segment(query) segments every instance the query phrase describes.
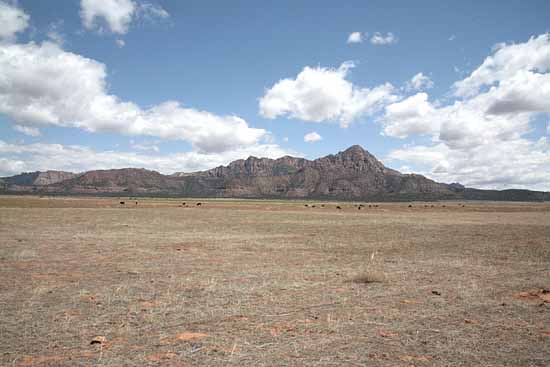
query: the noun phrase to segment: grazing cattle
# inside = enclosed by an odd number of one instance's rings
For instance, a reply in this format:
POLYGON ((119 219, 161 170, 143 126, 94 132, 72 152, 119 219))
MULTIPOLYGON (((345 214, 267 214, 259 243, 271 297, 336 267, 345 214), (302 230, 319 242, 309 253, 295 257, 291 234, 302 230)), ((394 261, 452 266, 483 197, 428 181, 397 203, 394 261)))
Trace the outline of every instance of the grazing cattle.
POLYGON ((361 210, 362 207, 360 206, 359 205, 358 210, 361 210))
POLYGON ((315 208, 317 206, 313 205, 312 204, 312 208, 315 208))
POLYGON ((447 205, 442 205, 443 208, 447 207, 445 206, 447 205))
POLYGON ((195 204, 198 206, 201 206, 203 204, 199 202, 200 203, 195 204))
POLYGON ((182 205, 185 206, 186 206, 186 202, 183 202, 182 205))
POLYGON ((336 206, 336 209, 341 210, 342 208, 340 206, 336 206))
POLYGON ((320 206, 324 208, 325 205, 323 204, 320 206))
POLYGON ((372 205, 368 205, 369 208, 372 208, 372 205))
POLYGON ((407 206, 410 208, 412 208, 412 205, 410 204, 407 206))
POLYGON ((303 206, 307 207, 310 205, 306 204, 303 206))
POLYGON ((120 204, 123 205, 126 203, 124 201, 120 201, 120 204))
POLYGON ((138 205, 138 202, 136 200, 135 205, 138 205))

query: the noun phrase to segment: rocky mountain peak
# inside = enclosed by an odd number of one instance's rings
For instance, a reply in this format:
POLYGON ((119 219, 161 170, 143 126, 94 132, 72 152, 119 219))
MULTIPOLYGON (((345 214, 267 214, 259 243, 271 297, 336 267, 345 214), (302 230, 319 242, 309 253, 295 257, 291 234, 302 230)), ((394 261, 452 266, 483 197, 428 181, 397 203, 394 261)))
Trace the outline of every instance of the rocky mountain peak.
POLYGON ((351 146, 342 152, 344 155, 361 157, 366 155, 367 154, 371 155, 364 149, 359 145, 353 145, 351 146))
POLYGON ((377 165, 381 165, 383 164, 370 153, 359 145, 354 145, 342 152, 338 153, 341 157, 347 159, 355 161, 369 161, 377 165))

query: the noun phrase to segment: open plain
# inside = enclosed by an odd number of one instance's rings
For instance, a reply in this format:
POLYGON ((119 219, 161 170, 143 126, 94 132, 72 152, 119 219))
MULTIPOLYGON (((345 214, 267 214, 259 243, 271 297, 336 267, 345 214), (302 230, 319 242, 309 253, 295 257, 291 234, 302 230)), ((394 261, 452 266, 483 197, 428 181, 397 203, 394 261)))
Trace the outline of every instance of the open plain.
POLYGON ((340 366, 550 366, 550 203, 443 202, 435 203, 358 203, 339 202, 176 199, 62 198, 0 196, 0 366, 340 366))

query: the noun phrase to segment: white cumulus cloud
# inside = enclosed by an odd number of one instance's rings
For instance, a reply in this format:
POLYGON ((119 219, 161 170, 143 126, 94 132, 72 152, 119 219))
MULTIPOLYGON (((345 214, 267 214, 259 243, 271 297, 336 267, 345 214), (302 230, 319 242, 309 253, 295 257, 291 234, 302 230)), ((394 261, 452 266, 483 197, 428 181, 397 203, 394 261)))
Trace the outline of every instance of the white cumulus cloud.
POLYGON ((423 168, 420 172, 436 180, 446 182, 459 182, 468 186, 489 189, 498 189, 521 188, 546 191, 550 190, 550 145, 546 139, 542 138, 536 141, 519 138, 504 143, 482 144, 466 149, 454 149, 441 142, 431 146, 421 145, 395 150, 388 155, 389 161, 403 161, 413 163, 423 168))
POLYGON ((346 79, 350 69, 355 66, 353 62, 345 62, 339 68, 305 67, 294 80, 289 78, 281 80, 271 87, 259 101, 260 113, 263 117, 271 119, 282 116, 313 122, 338 121, 342 127, 346 127, 361 116, 374 114, 386 104, 398 100, 397 96, 393 94, 395 88, 388 83, 371 88, 358 87, 346 79))
POLYGON ((0 0, 0 41, 13 41, 17 33, 24 31, 28 26, 29 19, 30 19, 29 15, 19 8, 13 3, 0 0))
POLYGON ((412 79, 405 84, 405 90, 410 91, 415 91, 429 89, 433 88, 434 84, 432 80, 421 72, 414 75, 412 79))
POLYGON ((428 102, 428 94, 421 92, 402 101, 391 104, 386 107, 384 116, 382 120, 384 127, 384 133, 387 135, 402 138, 412 134, 426 134, 437 130, 439 126, 436 122, 430 119, 434 111, 434 107, 428 102))
POLYGON ((42 44, 0 44, 0 111, 15 120, 18 125, 36 127, 48 125, 77 128, 92 132, 107 131, 131 135, 140 135, 187 141, 191 143, 195 149, 208 152, 229 150, 256 144, 268 134, 265 130, 250 127, 246 121, 236 116, 221 116, 184 106, 176 101, 168 101, 144 110, 134 103, 122 100, 107 91, 106 70, 105 65, 94 60, 62 50, 57 44, 46 42, 42 44))
POLYGON ((510 82, 513 84, 518 79, 524 78, 524 81, 531 76, 537 75, 539 76, 544 75, 548 76, 550 69, 550 50, 548 46, 550 42, 550 35, 549 33, 530 38, 527 42, 508 45, 504 43, 499 44, 493 48, 493 54, 486 58, 483 63, 466 78, 454 84, 454 91, 456 96, 463 97, 470 97, 478 94, 480 89, 485 86, 500 86, 500 84, 510 82))
POLYGON ((310 143, 312 142, 316 142, 322 140, 322 137, 316 132, 310 132, 304 136, 304 142, 310 143))
POLYGON ((418 164, 424 167, 424 173, 433 178, 443 181, 458 181, 468 185, 487 188, 506 188, 515 187, 550 190, 550 147, 546 137, 535 139, 528 137, 532 131, 531 122, 550 112, 550 35, 542 34, 523 43, 511 44, 499 44, 480 66, 464 79, 456 82, 452 88, 456 99, 443 107, 430 102, 427 93, 418 93, 404 100, 386 106, 385 113, 380 120, 385 135, 403 138, 412 135, 429 135, 434 143, 408 146, 391 152, 388 159, 418 164))
POLYGON ((347 41, 348 44, 355 43, 361 43, 363 40, 361 32, 353 32, 349 34, 347 41))
POLYGON ((170 14, 159 5, 131 0, 81 0, 80 6, 81 6, 80 14, 84 27, 90 30, 106 31, 105 25, 111 33, 122 34, 127 33, 131 23, 136 19, 143 18, 150 20, 157 18, 168 18, 170 14))
POLYGON ((88 30, 97 29, 102 30, 101 22, 104 22, 108 27, 111 32, 121 34, 127 33, 131 21, 136 9, 136 5, 134 1, 130 0, 81 0, 81 9, 80 13, 83 24, 88 30))

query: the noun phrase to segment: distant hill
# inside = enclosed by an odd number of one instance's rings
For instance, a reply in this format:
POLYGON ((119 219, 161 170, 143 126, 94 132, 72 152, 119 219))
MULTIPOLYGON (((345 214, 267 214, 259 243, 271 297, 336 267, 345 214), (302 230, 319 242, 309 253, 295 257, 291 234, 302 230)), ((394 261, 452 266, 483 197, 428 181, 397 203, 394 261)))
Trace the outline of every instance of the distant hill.
POLYGON ((51 171, 39 172, 40 171, 19 174, 14 176, 3 178, 1 179, 4 184, 8 185, 31 186, 41 186, 55 184, 72 178, 78 175, 70 172, 58 171, 53 171, 49 170, 51 171))
POLYGON ((550 200, 550 193, 521 190, 483 190, 467 188, 457 183, 449 184, 439 183, 417 174, 404 174, 386 167, 370 153, 356 144, 342 152, 313 160, 287 156, 277 159, 251 157, 209 170, 191 173, 180 172, 170 175, 164 175, 154 171, 133 168, 91 171, 79 174, 53 171, 28 173, 0 179, 0 187, 3 193, 80 194, 102 195, 223 197, 246 198, 305 198, 351 200, 436 200, 453 199, 486 200, 539 201, 550 200))

